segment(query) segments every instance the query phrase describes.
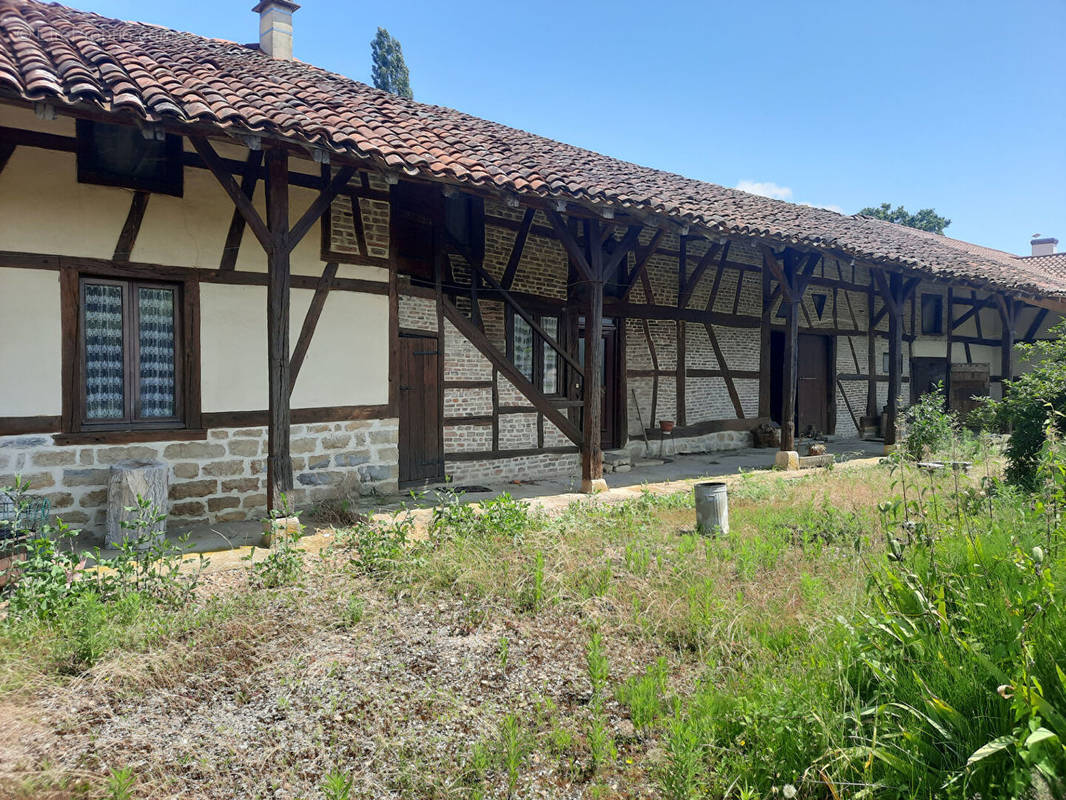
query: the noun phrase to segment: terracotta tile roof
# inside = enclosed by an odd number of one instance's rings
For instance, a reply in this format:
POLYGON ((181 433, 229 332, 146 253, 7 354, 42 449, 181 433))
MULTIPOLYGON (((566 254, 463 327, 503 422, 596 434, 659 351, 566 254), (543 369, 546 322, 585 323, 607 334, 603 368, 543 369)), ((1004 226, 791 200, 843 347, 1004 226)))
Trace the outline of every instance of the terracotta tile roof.
POLYGON ((449 109, 408 101, 299 61, 278 61, 245 46, 29 0, 0 0, 0 93, 25 99, 90 105, 147 119, 204 123, 234 132, 258 131, 299 140, 371 160, 392 169, 454 182, 491 187, 504 191, 643 210, 710 227, 725 233, 763 237, 837 250, 861 259, 924 270, 935 277, 974 282, 1030 294, 1066 297, 1066 280, 1061 272, 1005 254, 875 220, 774 200, 618 160, 449 109))
POLYGON ((1063 281, 1066 281, 1066 252, 1040 256, 1024 256, 1018 258, 1027 266, 1031 266, 1037 268, 1042 271, 1049 273, 1063 281))

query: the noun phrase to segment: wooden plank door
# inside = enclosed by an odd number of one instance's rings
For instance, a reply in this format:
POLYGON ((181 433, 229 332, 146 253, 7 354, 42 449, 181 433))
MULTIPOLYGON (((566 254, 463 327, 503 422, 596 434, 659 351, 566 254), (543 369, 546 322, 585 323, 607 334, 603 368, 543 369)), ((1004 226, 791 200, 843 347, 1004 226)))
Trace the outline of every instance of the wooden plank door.
POLYGON ((802 435, 811 430, 818 433, 830 433, 829 428, 830 377, 829 360, 830 346, 828 336, 801 334, 798 338, 797 412, 796 429, 798 435, 802 435))
POLYGON ((399 343, 399 478, 401 484, 436 482, 444 479, 443 447, 440 412, 439 376, 440 356, 437 336, 400 336, 399 343))

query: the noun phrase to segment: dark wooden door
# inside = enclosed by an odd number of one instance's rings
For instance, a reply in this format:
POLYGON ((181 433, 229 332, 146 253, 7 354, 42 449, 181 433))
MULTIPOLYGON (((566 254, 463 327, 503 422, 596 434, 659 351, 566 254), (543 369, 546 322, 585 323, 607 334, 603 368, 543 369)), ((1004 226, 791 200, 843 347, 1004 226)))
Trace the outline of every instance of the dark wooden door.
MULTIPOLYGON (((601 449, 609 450, 620 446, 621 417, 620 394, 620 351, 619 330, 614 320, 604 319, 601 343, 602 379, 603 390, 601 416, 601 449)), ((583 367, 585 361, 585 332, 582 319, 579 324, 578 358, 583 367)))
POLYGON ((402 336, 399 341, 399 479, 402 484, 444 480, 443 448, 440 413, 439 374, 440 357, 437 336, 402 336))
POLYGON ((939 382, 947 385, 947 358, 919 357, 911 358, 911 403, 916 402, 921 395, 931 392, 939 382))
POLYGON ((829 359, 830 341, 828 337, 819 335, 801 334, 798 339, 797 407, 797 434, 802 435, 812 430, 817 433, 829 433, 830 373, 829 359))

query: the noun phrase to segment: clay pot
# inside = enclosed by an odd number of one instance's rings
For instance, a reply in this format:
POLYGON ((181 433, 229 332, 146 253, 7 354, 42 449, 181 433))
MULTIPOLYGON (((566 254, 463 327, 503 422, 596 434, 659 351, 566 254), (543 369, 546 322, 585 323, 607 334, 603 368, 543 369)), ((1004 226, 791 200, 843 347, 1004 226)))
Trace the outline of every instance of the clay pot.
POLYGON ((672 420, 660 420, 659 424, 661 431, 667 433, 672 432, 675 426, 675 422, 672 420))

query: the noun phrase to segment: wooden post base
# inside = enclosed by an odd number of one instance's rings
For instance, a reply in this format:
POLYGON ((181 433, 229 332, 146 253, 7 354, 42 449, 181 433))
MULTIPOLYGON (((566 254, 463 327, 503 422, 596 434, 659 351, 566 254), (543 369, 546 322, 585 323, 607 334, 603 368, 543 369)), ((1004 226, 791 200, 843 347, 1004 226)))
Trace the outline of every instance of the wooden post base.
POLYGON ((583 479, 582 482, 580 492, 584 494, 594 494, 606 491, 608 487, 604 479, 599 478, 597 479, 583 479))

